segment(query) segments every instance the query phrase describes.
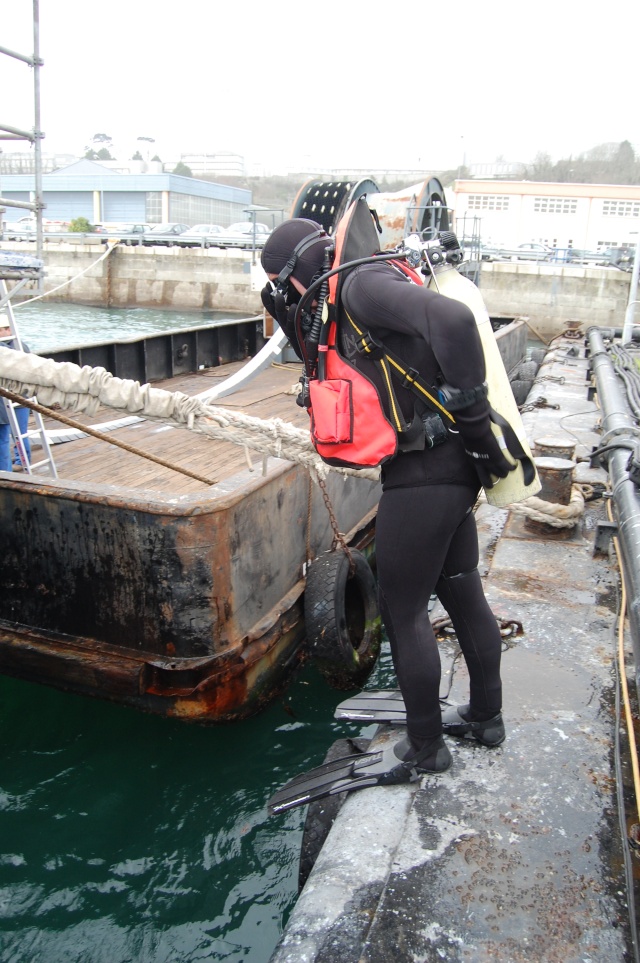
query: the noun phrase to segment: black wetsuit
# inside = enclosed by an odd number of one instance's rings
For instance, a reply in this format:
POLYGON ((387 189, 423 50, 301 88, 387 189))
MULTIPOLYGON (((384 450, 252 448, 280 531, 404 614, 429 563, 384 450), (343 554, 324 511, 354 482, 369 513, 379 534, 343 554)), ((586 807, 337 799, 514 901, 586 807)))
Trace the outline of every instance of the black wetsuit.
MULTIPOLYGON (((441 670, 439 652, 427 609, 434 590, 452 620, 470 675, 470 705, 479 718, 488 718, 502 709, 500 670, 501 638, 496 621, 485 598, 478 570, 478 538, 472 509, 481 485, 469 452, 478 452, 496 474, 506 475, 506 464, 491 434, 488 403, 483 399, 455 414, 458 431, 437 447, 400 453, 382 469, 383 492, 378 509, 376 532, 376 556, 381 612, 390 642, 397 678, 405 700, 409 735, 416 744, 442 733, 439 700, 441 670)), ((468 306, 414 283, 391 264, 366 264, 351 271, 342 285, 341 303, 355 322, 383 341, 386 347, 417 370, 425 381, 435 386, 438 377, 455 388, 466 389, 480 385, 485 379, 484 357, 475 319, 468 306)), ((410 420, 414 405, 412 392, 399 386, 396 394, 406 416, 410 420)), ((376 378, 369 362, 357 362, 372 378, 376 378)))

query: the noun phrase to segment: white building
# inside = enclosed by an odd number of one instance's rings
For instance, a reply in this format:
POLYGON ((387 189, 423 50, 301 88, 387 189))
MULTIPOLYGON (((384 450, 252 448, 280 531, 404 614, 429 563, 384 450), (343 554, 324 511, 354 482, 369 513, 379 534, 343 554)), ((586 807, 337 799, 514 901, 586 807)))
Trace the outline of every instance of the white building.
MULTIPOLYGON (((635 246, 640 232, 640 186, 550 183, 522 181, 474 180, 456 180, 453 190, 456 229, 459 235, 478 233, 483 243, 510 247, 531 241, 545 243, 554 247, 592 250, 628 244, 635 246), (472 226, 474 220, 478 229, 474 232, 472 226)), ((450 200, 453 194, 449 188, 447 193, 450 200)))

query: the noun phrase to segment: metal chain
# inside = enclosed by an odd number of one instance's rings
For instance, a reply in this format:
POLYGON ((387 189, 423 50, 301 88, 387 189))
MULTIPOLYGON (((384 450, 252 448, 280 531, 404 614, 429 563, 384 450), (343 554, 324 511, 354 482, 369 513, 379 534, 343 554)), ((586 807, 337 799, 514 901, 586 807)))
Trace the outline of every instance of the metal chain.
POLYGON ((334 537, 332 544, 332 551, 339 545, 343 550, 349 561, 349 567, 350 577, 352 577, 355 571, 355 563, 349 547, 346 542, 343 534, 339 532, 337 521, 324 480, 318 476, 317 480, 322 493, 323 500, 327 509, 334 537))
MULTIPOLYGON (((443 640, 448 637, 457 637, 451 619, 447 616, 443 616, 432 620, 431 624, 436 638, 443 640)), ((511 636, 522 635, 524 631, 522 623, 513 619, 496 619, 500 633, 503 639, 511 636)))

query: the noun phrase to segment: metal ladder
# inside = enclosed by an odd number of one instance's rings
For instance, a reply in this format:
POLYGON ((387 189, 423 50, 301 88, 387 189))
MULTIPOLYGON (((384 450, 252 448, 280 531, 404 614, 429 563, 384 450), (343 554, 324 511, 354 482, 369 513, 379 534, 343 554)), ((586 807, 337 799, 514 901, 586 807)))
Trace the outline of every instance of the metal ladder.
MULTIPOLYGON (((18 403, 10 401, 4 397, 0 397, 0 401, 4 406, 7 416, 13 441, 23 470, 29 474, 33 474, 35 469, 44 469, 54 478, 58 477, 51 447, 49 443, 41 414, 35 411, 30 411, 30 417, 35 419, 36 428, 22 432, 18 423, 15 408, 19 407, 18 403), (24 443, 27 438, 31 441, 38 440, 44 457, 35 462, 29 457, 24 443)), ((0 277, 0 312, 6 311, 11 336, 0 337, 0 342, 14 342, 19 350, 23 350, 22 342, 16 324, 11 299, 26 282, 26 280, 18 281, 9 293, 5 280, 0 277)), ((4 326, 0 313, 0 327, 4 326)))

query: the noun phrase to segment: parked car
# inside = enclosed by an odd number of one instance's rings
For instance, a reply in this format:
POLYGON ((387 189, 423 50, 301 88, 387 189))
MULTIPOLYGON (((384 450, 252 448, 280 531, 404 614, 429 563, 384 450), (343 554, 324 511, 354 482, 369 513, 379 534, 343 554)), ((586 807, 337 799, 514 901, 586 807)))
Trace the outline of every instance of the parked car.
MULTIPOLYGON (((4 223, 3 234, 3 240, 29 240, 35 237, 37 230, 37 221, 35 215, 29 215, 19 218, 16 222, 4 223)), ((68 229, 68 222, 60 220, 56 220, 43 218, 42 223, 43 233, 48 234, 66 233, 68 229)))
POLYGON ((20 240, 28 238, 36 234, 36 218, 33 216, 24 216, 16 221, 4 224, 4 240, 20 240))
POLYGON ((173 222, 156 225, 142 236, 143 245, 159 245, 170 246, 174 244, 177 236, 183 234, 189 227, 188 225, 173 222))
POLYGON ((600 261, 600 255, 596 252, 583 249, 567 248, 562 254, 562 260, 575 264, 598 264, 600 261))
POLYGON ((255 247, 263 247, 272 230, 269 227, 262 223, 253 224, 251 221, 235 223, 228 227, 220 237, 220 247, 234 247, 246 249, 253 249, 255 240, 255 247))
POLYGON ((181 246, 188 246, 192 247, 201 246, 205 247, 216 246, 218 238, 225 234, 225 229, 219 225, 211 224, 200 224, 192 227, 176 237, 175 243, 181 246))
POLYGON ((555 253, 554 249, 544 244, 532 242, 528 242, 516 246, 511 252, 511 256, 519 260, 549 261, 555 258, 555 253))
POLYGON ((107 238, 112 239, 119 238, 124 245, 141 243, 143 235, 147 233, 151 230, 151 225, 147 224, 113 223, 103 223, 95 226, 94 232, 103 235, 107 238))
POLYGON ((484 261, 491 261, 499 257, 500 250, 497 246, 482 243, 478 244, 472 244, 467 241, 463 241, 463 247, 465 260, 472 260, 478 258, 484 261))

